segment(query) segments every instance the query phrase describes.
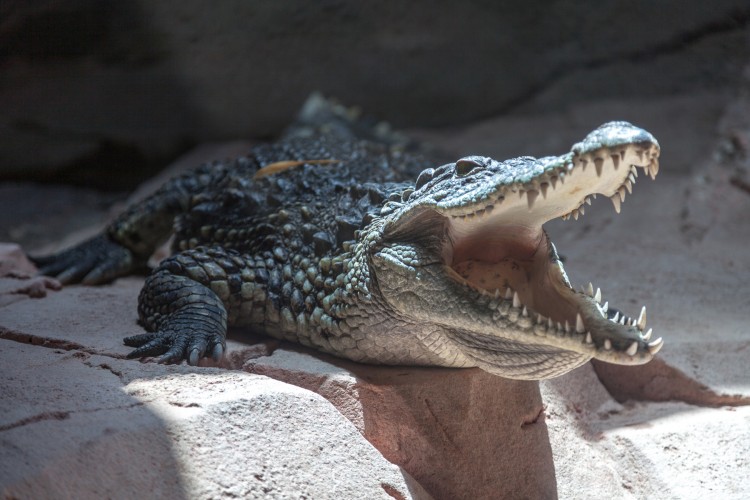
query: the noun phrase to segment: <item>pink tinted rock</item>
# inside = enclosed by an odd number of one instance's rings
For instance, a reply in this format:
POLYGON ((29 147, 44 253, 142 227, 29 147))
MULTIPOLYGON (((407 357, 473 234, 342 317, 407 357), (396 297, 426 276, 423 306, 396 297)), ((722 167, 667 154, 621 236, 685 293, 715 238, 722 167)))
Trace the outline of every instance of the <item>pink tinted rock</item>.
POLYGON ((143 279, 137 278, 123 278, 112 284, 96 288, 76 285, 69 286, 40 300, 20 300, 0 308, 0 337, 37 344, 56 346, 65 349, 80 349, 90 353, 101 353, 121 357, 131 350, 122 343, 123 337, 143 333, 143 329, 137 325, 136 302, 143 279))
POLYGON ((26 295, 32 298, 42 298, 46 296, 48 290, 59 290, 63 287, 57 280, 44 276, 32 276, 38 271, 33 263, 29 260, 21 247, 14 243, 0 243, 0 307, 9 303, 18 301, 16 297, 9 297, 9 295, 26 295))
POLYGON ((0 243, 0 278, 12 273, 14 278, 24 274, 28 276, 32 275, 36 272, 36 268, 33 263, 29 261, 20 245, 13 243, 0 243))
POLYGON ((599 499, 666 498, 712 498, 745 499, 750 488, 750 480, 746 472, 750 464, 750 406, 732 407, 705 407, 676 402, 629 402, 621 404, 614 400, 601 385, 589 364, 559 378, 543 382, 540 387, 547 407, 547 420, 561 498, 599 499))
POLYGON ((334 404, 386 458, 402 467, 436 498, 554 498, 556 494, 555 476, 538 383, 502 379, 477 369, 458 370, 454 369, 370 366, 278 349, 269 357, 247 361, 244 368, 253 373, 259 373, 318 392, 334 404))

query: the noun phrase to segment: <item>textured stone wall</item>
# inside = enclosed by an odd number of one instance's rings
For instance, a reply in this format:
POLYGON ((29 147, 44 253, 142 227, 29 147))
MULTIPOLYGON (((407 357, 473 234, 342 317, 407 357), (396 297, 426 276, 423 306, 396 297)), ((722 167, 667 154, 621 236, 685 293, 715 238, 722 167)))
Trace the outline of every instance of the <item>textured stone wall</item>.
POLYGON ((318 90, 360 107, 399 126, 438 126, 458 124, 503 113, 559 110, 584 100, 633 97, 650 98, 726 87, 736 76, 747 51, 750 6, 745 0, 596 2, 395 1, 365 2, 291 0, 272 2, 170 0, 111 2, 91 0, 5 1, 0 7, 0 178, 49 179, 117 186, 148 173, 194 143, 239 138, 264 138, 278 133, 310 91, 318 90))

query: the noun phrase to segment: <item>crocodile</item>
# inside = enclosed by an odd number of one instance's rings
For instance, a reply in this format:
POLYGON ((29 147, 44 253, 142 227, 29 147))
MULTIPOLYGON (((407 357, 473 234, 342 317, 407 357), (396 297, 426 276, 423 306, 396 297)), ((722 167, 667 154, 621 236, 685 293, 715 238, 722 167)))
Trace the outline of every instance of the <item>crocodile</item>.
POLYGON ((536 380, 562 375, 591 359, 632 366, 649 362, 664 344, 646 329, 646 308, 632 318, 602 302, 601 290, 590 284, 575 290, 542 224, 558 217, 578 219, 597 194, 611 198, 617 213, 640 173, 656 178, 660 146, 651 133, 623 121, 605 123, 560 156, 536 158, 527 156, 501 161, 473 155, 440 165, 395 133, 376 133, 343 107, 324 101, 307 105, 294 125, 275 143, 258 145, 241 158, 206 164, 173 179, 143 201, 130 207, 100 234, 60 253, 33 258, 43 275, 55 276, 63 283, 101 284, 142 269, 155 249, 171 235, 173 253, 148 275, 138 300, 139 321, 147 332, 124 339, 130 358, 158 357, 159 361, 196 364, 205 356, 218 360, 224 355, 227 326, 238 326, 356 361, 375 364, 476 367, 506 378, 536 380))

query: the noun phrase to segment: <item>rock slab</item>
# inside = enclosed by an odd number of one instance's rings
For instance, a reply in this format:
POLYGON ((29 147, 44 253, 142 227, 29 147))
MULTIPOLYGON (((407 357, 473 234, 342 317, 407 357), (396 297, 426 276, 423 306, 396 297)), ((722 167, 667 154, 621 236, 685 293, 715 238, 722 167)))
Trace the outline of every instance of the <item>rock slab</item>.
MULTIPOLYGON (((122 337, 141 331, 135 321, 135 302, 142 278, 126 278, 104 287, 69 286, 38 300, 14 293, 15 299, 0 306, 0 358, 7 383, 0 399, 5 420, 0 425, 6 445, 0 455, 3 491, 9 495, 52 498, 55 484, 76 497, 137 496, 153 491, 190 498, 238 497, 377 498, 385 494, 400 498, 556 497, 554 467, 537 383, 504 380, 477 370, 423 369, 358 365, 233 332, 223 367, 165 366, 126 360, 122 337), (105 474, 109 481, 95 480, 97 474, 105 474)), ((0 290, 11 290, 24 280, 0 278, 0 290)))

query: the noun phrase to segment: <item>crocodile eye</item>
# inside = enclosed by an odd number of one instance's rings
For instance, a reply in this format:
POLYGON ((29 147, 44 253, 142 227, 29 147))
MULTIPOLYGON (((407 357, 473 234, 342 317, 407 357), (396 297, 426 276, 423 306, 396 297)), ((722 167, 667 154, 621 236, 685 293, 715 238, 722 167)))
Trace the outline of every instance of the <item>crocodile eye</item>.
POLYGON ((477 161, 474 157, 467 157, 458 160, 455 164, 455 170, 457 175, 462 177, 467 175, 476 168, 481 168, 483 165, 477 161))
POLYGON ((416 181, 415 190, 418 190, 431 180, 434 177, 435 171, 433 168, 428 168, 421 172, 418 177, 416 181))

